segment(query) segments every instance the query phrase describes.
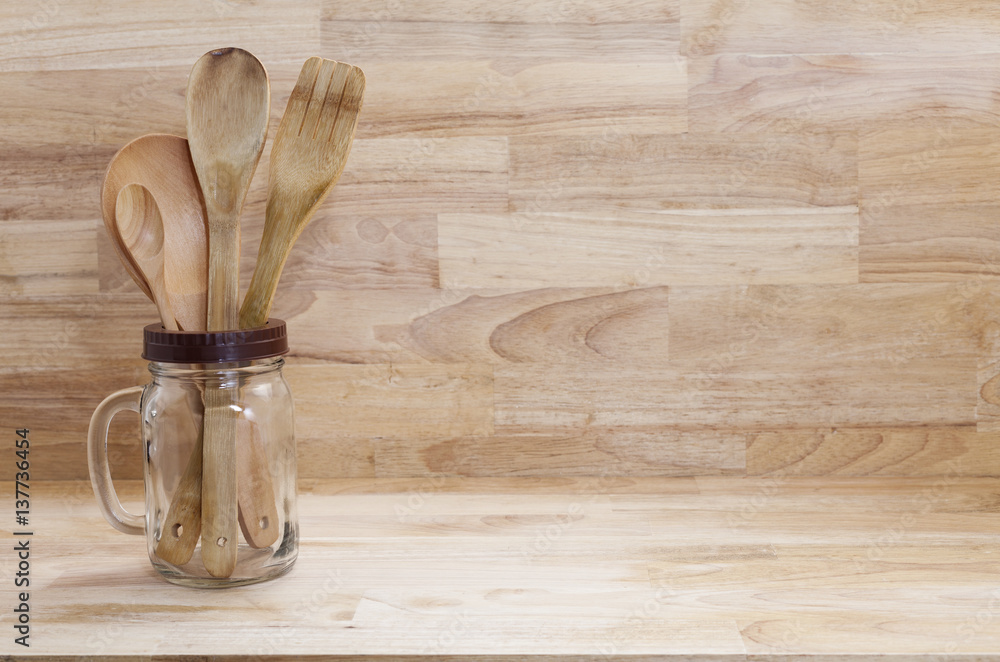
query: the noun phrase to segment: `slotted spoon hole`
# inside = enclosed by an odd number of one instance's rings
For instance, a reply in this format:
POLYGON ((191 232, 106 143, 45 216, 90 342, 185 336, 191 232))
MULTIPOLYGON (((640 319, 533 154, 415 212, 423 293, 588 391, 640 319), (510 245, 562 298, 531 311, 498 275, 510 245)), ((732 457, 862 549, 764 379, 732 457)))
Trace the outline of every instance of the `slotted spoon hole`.
POLYGON ((171 534, 175 540, 179 540, 183 534, 183 525, 179 523, 175 523, 171 529, 171 534))

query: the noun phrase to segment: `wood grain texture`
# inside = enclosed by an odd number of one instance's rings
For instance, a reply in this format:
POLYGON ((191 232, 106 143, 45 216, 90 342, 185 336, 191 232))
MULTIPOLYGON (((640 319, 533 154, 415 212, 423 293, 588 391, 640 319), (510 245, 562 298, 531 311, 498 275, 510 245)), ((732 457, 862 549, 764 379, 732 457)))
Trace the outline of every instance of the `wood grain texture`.
MULTIPOLYGON (((490 213, 507 211, 508 152, 505 138, 487 137, 428 138, 387 138, 355 140, 345 172, 298 241, 285 267, 286 282, 293 287, 279 286, 277 307, 288 291, 307 294, 320 290, 355 288, 371 290, 438 286, 436 214, 440 212, 490 213)), ((258 175, 249 193, 243 217, 242 273, 244 290, 249 283, 264 224, 267 179, 258 175)), ((258 168, 261 173, 270 170, 269 145, 258 168)), ((368 112, 370 100, 359 120, 359 126, 368 112)))
POLYGON ((1000 289, 992 284, 969 288, 956 284, 900 284, 876 284, 781 287, 777 286, 673 287, 670 291, 670 335, 671 357, 678 361, 712 361, 716 370, 749 364, 789 365, 820 360, 874 359, 896 366, 930 357, 972 359, 991 350, 995 343, 985 331, 1000 326, 1000 312, 996 307, 1000 289))
POLYGON ((977 419, 977 430, 981 432, 1000 432, 1000 363, 994 359, 981 359, 978 368, 978 398, 976 415, 977 419))
POLYGON ((3 222, 0 246, 0 279, 5 294, 22 296, 77 295, 96 294, 99 286, 97 240, 99 222, 91 220, 51 221, 24 221, 10 220, 3 222))
POLYGON ((333 437, 348 435, 387 438, 426 436, 486 435, 492 432, 492 372, 489 366, 457 364, 453 366, 413 365, 374 365, 288 366, 286 375, 295 398, 297 419, 305 430, 311 430, 313 435, 333 437), (395 403, 402 408, 389 415, 385 409, 395 403), (384 424, 390 420, 395 422, 394 428, 384 424), (393 393, 401 393, 403 397, 391 398, 393 393))
POLYGON ((322 17, 324 21, 354 21, 389 20, 406 22, 429 21, 437 23, 540 24, 559 26, 566 23, 589 25, 624 23, 651 24, 670 26, 676 31, 679 25, 681 3, 677 0, 637 0, 625 3, 613 2, 588 4, 578 3, 566 3, 561 0, 513 0, 502 4, 484 0, 472 0, 462 4, 461 11, 456 11, 452 0, 428 0, 418 6, 404 3, 385 6, 376 0, 365 0, 361 2, 346 4, 331 0, 324 0, 322 17))
POLYGON ((163 271, 165 288, 169 296, 168 306, 180 327, 189 331, 206 329, 208 275, 208 242, 204 200, 186 139, 168 134, 146 134, 131 141, 114 155, 101 179, 101 207, 105 233, 121 264, 142 291, 160 304, 160 296, 153 297, 152 284, 142 271, 133 250, 125 251, 126 220, 119 208, 123 191, 136 186, 146 190, 159 213, 163 247, 163 271))
POLYGON ((237 410, 240 396, 232 391, 236 388, 223 389, 221 375, 218 383, 206 383, 202 429, 201 532, 201 549, 203 566, 213 578, 230 578, 237 566, 239 538, 239 517, 237 461, 237 410))
POLYGON ((743 131, 862 130, 898 126, 934 128, 946 124, 992 128, 1000 124, 1000 106, 994 94, 994 83, 1000 70, 1000 56, 985 53, 973 61, 962 55, 936 53, 916 55, 826 55, 759 55, 729 54, 691 59, 689 69, 691 131, 743 131))
POLYGON ((397 20, 396 15, 386 13, 388 20, 379 21, 377 29, 372 29, 363 12, 355 10, 359 20, 328 19, 322 23, 322 38, 325 46, 344 50, 347 55, 374 60, 392 61, 415 59, 428 61, 457 60, 469 61, 554 60, 575 61, 579 60, 632 62, 645 60, 651 63, 664 56, 676 55, 679 47, 677 22, 614 21, 566 21, 547 16, 538 21, 518 15, 513 21, 471 21, 474 10, 437 21, 426 15, 397 20), (412 54, 413 58, 400 58, 402 52, 412 54))
POLYGON ((37 143, 61 146, 107 146, 116 150, 140 135, 156 132, 185 136, 184 91, 193 60, 178 66, 162 66, 154 68, 129 68, 29 71, 5 71, 0 74, 0 79, 8 90, 0 115, 5 124, 18 124, 25 136, 30 135, 37 143), (87 130, 81 132, 81 122, 86 122, 87 130))
MULTIPOLYGON (((416 212, 444 212, 505 211, 507 207, 508 147, 506 138, 457 136, 448 138, 381 138, 355 141, 350 158, 350 168, 346 169, 329 199, 329 208, 341 214, 365 212, 391 218, 402 211, 409 216, 416 212)), ((247 202, 263 202, 262 198, 256 197, 247 202)))
MULTIPOLYGON (((0 116, 5 122, 19 125, 18 135, 30 136, 32 143, 57 145, 79 150, 102 146, 117 149, 139 136, 154 132, 186 136, 185 99, 186 88, 193 63, 209 46, 190 57, 170 65, 163 63, 137 68, 96 68, 31 71, 0 71, 0 77, 9 92, 0 111, 0 116)), ((270 113, 272 135, 278 124, 302 62, 297 57, 288 63, 279 63, 267 58, 267 72, 273 88, 270 113)))
POLYGON ((764 214, 730 213, 643 213, 615 212, 604 215, 523 213, 503 215, 441 214, 438 218, 438 255, 442 281, 473 287, 539 288, 615 284, 623 287, 653 284, 805 283, 856 283, 858 271, 857 210, 852 208, 834 208, 823 214, 767 210, 764 214))
POLYGON ((456 12, 445 2, 425 2, 416 7, 365 2, 346 7, 332 1, 323 4, 322 45, 365 69, 371 80, 385 83, 370 85, 366 119, 359 127, 359 135, 503 135, 546 132, 601 132, 613 126, 639 132, 678 132, 686 129, 686 64, 678 55, 680 6, 675 0, 666 2, 598 3, 578 6, 568 2, 505 3, 500 7, 478 2, 465 4, 456 12))
MULTIPOLYGON (((188 142, 191 158, 204 199, 208 236, 207 331, 238 330, 238 313, 240 305, 240 219, 245 199, 267 139, 270 107, 270 84, 264 65, 251 53, 240 48, 223 48, 210 51, 199 58, 193 66, 185 95, 188 142)), ((210 455, 215 442, 214 435, 206 433, 205 442, 206 455, 210 455)), ((215 420, 215 415, 206 415, 206 429, 215 420)))
MULTIPOLYGON (((291 365, 285 371, 294 395, 300 476, 309 479, 332 475, 358 477, 375 476, 374 444, 382 440, 417 440, 488 435, 492 428, 492 376, 488 366, 291 365), (396 394, 391 399, 406 410, 387 410, 387 394, 396 394), (395 421, 395 428, 385 427, 384 421, 395 421)), ((15 425, 31 424, 33 439, 41 448, 36 468, 48 479, 67 479, 79 474, 81 466, 86 467, 85 448, 77 440, 85 437, 91 413, 100 400, 99 394, 149 382, 143 361, 134 358, 132 367, 109 370, 95 367, 83 370, 41 369, 32 366, 0 374, 0 385, 12 395, 8 403, 0 403, 0 414, 15 425), (46 388, 61 393, 59 408, 36 397, 46 388)), ((141 450, 138 439, 138 421, 122 415, 110 429, 110 453, 116 477, 137 478, 142 477, 141 450)), ((414 475, 398 461, 394 459, 387 464, 389 475, 414 475)))
POLYGON ((476 290, 450 293, 448 298, 432 297, 419 309, 411 309, 410 319, 396 318, 407 323, 377 325, 376 336, 386 349, 395 345, 422 359, 448 363, 478 360, 493 363, 533 363, 563 365, 577 363, 600 364, 663 363, 667 360, 668 289, 663 286, 631 290, 564 288, 508 293, 502 291, 491 293, 476 290))
POLYGON ((91 220, 100 218, 99 205, 100 178, 117 148, 86 144, 39 144, 29 140, 3 135, 0 139, 0 183, 4 192, 0 208, 0 220, 48 220, 52 221, 91 220))
POLYGON ((1000 15, 993 4, 982 0, 946 0, 928 9, 918 2, 910 3, 897 0, 876 0, 860 5, 849 0, 770 0, 764 4, 744 0, 682 0, 682 53, 693 56, 719 52, 736 53, 944 53, 990 52, 993 41, 1000 32, 1000 15))
MULTIPOLYGON (((3 300, 4 315, 0 316, 0 348, 9 359, 0 368, 0 374, 21 369, 38 370, 53 369, 80 370, 135 366, 140 359, 142 344, 142 328, 157 319, 156 307, 139 292, 112 296, 96 295, 34 297, 8 297, 3 300), (111 328, 121 330, 113 341, 95 330, 101 328, 111 328)), ((37 393, 60 394, 58 386, 54 384, 52 390, 43 389, 37 393)), ((96 392, 91 394, 98 403, 104 397, 96 392)))
POLYGON ((344 308, 356 298, 348 291, 317 292, 315 297, 290 317, 291 332, 305 338, 314 337, 336 320, 338 332, 322 343, 305 342, 297 347, 292 358, 353 363, 500 363, 504 362, 535 363, 595 362, 599 363, 664 362, 667 358, 667 287, 617 291, 613 288, 559 288, 525 291, 485 290, 415 290, 371 292, 348 311, 344 308))
POLYGON ((61 69, 155 67, 165 65, 190 65, 207 50, 230 44, 238 44, 266 59, 287 62, 299 62, 303 50, 313 51, 319 48, 319 21, 320 3, 316 0, 292 3, 271 3, 255 4, 214 0, 207 5, 196 0, 186 0, 172 6, 125 7, 107 0, 51 2, 43 6, 5 5, 0 16, 1 70, 31 71, 61 69))
POLYGON ((811 426, 821 421, 829 425, 968 425, 975 421, 975 399, 971 392, 976 370, 974 359, 933 359, 924 357, 898 365, 871 359, 804 360, 779 366, 765 360, 732 367, 713 366, 712 360, 677 362, 675 367, 658 370, 628 369, 585 369, 568 367, 555 371, 535 366, 499 366, 495 368, 496 429, 501 432, 549 429, 582 429, 591 425, 628 427, 639 425, 702 429, 758 429, 811 426), (928 374, 936 375, 933 385, 926 383, 928 374))
MULTIPOLYGON (((477 59, 465 62, 448 59, 424 61, 358 61, 371 79, 364 121, 359 124, 359 137, 412 135, 447 137, 466 135, 598 134, 610 131, 641 133, 680 133, 687 129, 687 62, 667 57, 670 49, 654 43, 643 59, 597 58, 590 42, 582 38, 576 47, 580 54, 553 58, 524 58, 509 60, 477 59), (659 54, 650 61, 648 52, 659 54)), ((534 53, 534 42, 512 46, 520 53, 534 53)), ((443 35, 440 47, 450 50, 455 42, 443 35)), ((539 33, 548 32, 550 26, 538 26, 539 33)))
MULTIPOLYGON (((107 230, 121 241, 123 264, 127 270, 136 269, 131 275, 140 289, 148 289, 153 302, 157 307, 160 319, 165 329, 175 331, 179 328, 175 318, 174 305, 168 295, 164 279, 165 257, 164 226, 161 213, 151 192, 140 184, 129 184, 119 191, 116 199, 113 228, 107 230)), ((190 329, 200 329, 205 327, 197 326, 190 329)), ((199 267, 204 261, 198 261, 199 267)), ((200 312, 200 307, 194 310, 200 312)))
POLYGON ((948 427, 846 428, 830 428, 818 430, 779 430, 752 434, 746 448, 747 474, 752 476, 771 475, 786 476, 809 475, 862 476, 900 475, 911 476, 995 476, 1000 469, 1000 453, 994 435, 976 432, 983 423, 981 408, 977 413, 977 425, 948 427))
MULTIPOLYGON (((286 286, 280 286, 277 304, 298 294, 309 296, 313 291, 346 288, 392 288, 437 287, 438 279, 436 255, 436 211, 492 211, 506 209, 506 151, 501 140, 460 140, 426 143, 416 139, 396 141, 356 141, 350 159, 350 167, 331 194, 331 200, 343 200, 324 204, 300 238, 285 267, 286 286), (469 177, 466 167, 479 174, 469 177)), ((267 178, 261 174, 269 170, 268 145, 250 191, 242 219, 241 256, 242 287, 245 291, 250 279, 264 223, 267 178)), ((121 291, 128 279, 103 244, 100 259, 101 292, 121 291)))
POLYGON ((993 181, 1000 171, 1000 141, 995 130, 984 128, 963 128, 947 121, 930 128, 911 128, 904 124, 874 131, 858 144, 858 175, 862 217, 862 242, 868 226, 877 224, 884 210, 901 205, 941 205, 992 204, 995 200, 993 181))
MULTIPOLYGON (((78 654, 88 640, 87 656, 140 655, 156 661, 206 655, 318 659, 332 655, 356 660, 456 662, 465 659, 594 662, 611 658, 637 661, 744 660, 783 662, 804 657, 827 661, 900 659, 925 662, 935 656, 990 660, 1000 649, 1000 630, 984 617, 995 598, 1000 566, 994 557, 997 490, 995 478, 776 478, 619 479, 550 477, 490 479, 422 477, 409 479, 307 482, 299 501, 303 530, 301 553, 294 571, 279 581, 235 591, 183 592, 163 582, 149 567, 142 538, 109 534, 93 508, 89 485, 79 481, 39 482, 32 487, 37 540, 46 541, 45 554, 33 555, 32 611, 52 635, 32 642, 35 655, 78 654)), ((126 508, 141 509, 141 483, 124 481, 118 485, 126 508)))
MULTIPOLYGON (((985 1, 840 0, 422 1, 193 2, 120 6, 101 0, 54 0, 0 7, 0 351, 0 422, 32 429, 32 524, 39 544, 32 570, 33 653, 166 659, 206 655, 389 661, 577 662, 615 659, 698 662, 992 659, 1000 655, 996 561, 1000 410, 1000 305, 997 215, 1000 11, 985 1), (297 569, 278 582, 212 594, 175 591, 150 570, 144 542, 108 531, 92 502, 82 444, 92 408, 110 391, 146 382, 140 332, 157 311, 129 282, 99 225, 99 180, 116 149, 148 131, 184 134, 184 87, 197 56, 224 45, 245 48, 259 57, 270 73, 272 137, 304 59, 318 55, 363 67, 367 76, 366 101, 347 168, 289 257, 272 314, 288 320, 291 348, 285 369, 296 404, 302 543, 297 569)), ((240 287, 246 290, 264 223, 269 144, 248 195, 242 221, 240 287)), ((112 425, 110 452, 116 479, 142 477, 137 420, 123 415, 112 425)), ((120 484, 126 508, 142 510, 140 483, 120 484)))
POLYGON ((620 208, 633 210, 843 207, 857 205, 857 142, 851 135, 827 134, 792 135, 788 134, 734 136, 711 134, 687 134, 682 136, 625 134, 612 130, 585 138, 554 136, 510 138, 510 206, 513 211, 530 213, 575 211, 594 212, 620 208))
POLYGON ((932 128, 907 130, 896 127, 874 132, 859 151, 859 182, 861 198, 860 239, 860 269, 862 282, 910 281, 915 282, 940 281, 968 282, 967 288, 980 288, 985 280, 995 279, 999 257, 994 245, 992 180, 1000 171, 1000 160, 992 131, 947 123, 932 128), (974 159, 975 167, 967 170, 968 158, 974 159))
MULTIPOLYGON (((275 304, 280 307, 286 299, 300 295, 310 295, 321 291, 364 290, 376 296, 384 291, 413 290, 438 287, 439 279, 437 256, 437 225, 435 215, 418 211, 409 214, 404 203, 392 212, 341 211, 327 204, 319 209, 314 220, 301 234, 284 268, 285 284, 279 286, 275 304)), ((244 240, 243 263, 247 264, 256 254, 258 233, 244 240)), ((244 281, 250 279, 246 268, 244 281)))
POLYGON ((627 432, 610 425, 604 428, 588 427, 577 432, 558 434, 514 433, 475 437, 471 436, 421 441, 405 439, 375 441, 375 466, 378 477, 436 475, 485 476, 577 476, 596 475, 641 476, 741 475, 747 472, 746 447, 749 436, 743 432, 668 431, 652 426, 645 428, 633 425, 627 432))
POLYGON ((991 203, 954 205, 942 204, 912 205, 905 203, 877 208, 864 216, 865 224, 859 251, 860 280, 867 283, 882 282, 954 282, 959 287, 963 281, 976 288, 983 280, 995 280, 1000 274, 1000 237, 996 220, 1000 215, 1000 209, 991 203))
MULTIPOLYGON (((155 547, 155 554, 160 558, 176 566, 186 565, 191 559, 195 548, 201 536, 201 526, 202 520, 203 434, 199 433, 197 440, 192 446, 170 503, 165 513, 159 539, 155 547)), ((246 540, 252 544, 253 531, 248 535, 241 509, 240 514, 240 525, 246 540)), ((251 467, 239 466, 237 471, 244 475, 253 475, 247 472, 251 467)), ((196 402, 201 400, 201 394, 195 394, 196 402)))
MULTIPOLYGON (((31 429, 31 447, 38 452, 31 455, 30 464, 34 474, 47 480, 77 479, 87 466, 86 439, 91 415, 104 396, 120 390, 148 382, 149 378, 144 362, 134 358, 132 365, 78 370, 35 366, 9 367, 0 373, 0 387, 6 395, 0 402, 0 418, 9 426, 31 429), (39 397, 45 393, 53 393, 51 398, 39 397)), ((131 413, 122 413, 114 418, 108 432, 108 454, 112 475, 116 479, 138 479, 143 475, 139 417, 131 413)))

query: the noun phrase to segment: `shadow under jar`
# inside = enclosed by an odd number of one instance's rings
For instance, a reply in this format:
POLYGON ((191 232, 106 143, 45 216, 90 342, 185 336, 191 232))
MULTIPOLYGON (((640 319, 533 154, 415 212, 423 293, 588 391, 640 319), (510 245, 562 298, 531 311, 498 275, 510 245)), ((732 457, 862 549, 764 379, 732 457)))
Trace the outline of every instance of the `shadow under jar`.
POLYGON ((278 577, 289 570, 297 557, 296 462, 292 397, 282 373, 284 355, 288 350, 285 322, 274 319, 258 329, 207 333, 166 331, 157 323, 145 327, 143 358, 149 360, 150 384, 126 389, 107 397, 93 413, 88 439, 88 461, 95 494, 104 516, 114 528, 129 534, 145 534, 151 563, 162 576, 176 584, 210 588, 243 585, 278 577), (108 464, 107 431, 114 414, 127 409, 140 413, 144 450, 145 515, 135 515, 123 510, 112 483, 108 464), (221 461, 205 454, 204 435, 221 433, 232 436, 232 454, 221 461), (218 499, 213 486, 227 482, 236 486, 234 500, 218 499), (233 523, 233 534, 218 535, 213 527, 220 521, 233 523), (206 403, 215 408, 206 416, 206 403), (205 425, 210 415, 216 417, 212 424, 205 425))

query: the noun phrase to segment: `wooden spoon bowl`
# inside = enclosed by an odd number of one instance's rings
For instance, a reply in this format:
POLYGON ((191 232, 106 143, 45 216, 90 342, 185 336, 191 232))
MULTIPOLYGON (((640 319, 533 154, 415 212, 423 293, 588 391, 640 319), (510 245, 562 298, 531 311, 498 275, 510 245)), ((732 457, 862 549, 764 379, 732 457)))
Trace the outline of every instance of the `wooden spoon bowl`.
POLYGON ((143 292, 153 300, 153 295, 138 266, 128 253, 118 229, 114 210, 120 193, 129 184, 139 184, 146 188, 156 202, 163 220, 164 248, 164 285, 179 328, 190 331, 206 330, 206 295, 208 283, 207 265, 208 247, 204 205, 186 139, 166 134, 150 134, 136 139, 124 146, 113 158, 104 177, 101 194, 102 215, 106 229, 125 268, 143 292))
POLYGON ((164 227, 157 204, 148 189, 138 184, 129 184, 120 191, 117 199, 115 215, 116 223, 120 236, 132 262, 139 270, 152 295, 152 299, 158 310, 163 326, 168 330, 177 330, 177 325, 164 282, 164 227))

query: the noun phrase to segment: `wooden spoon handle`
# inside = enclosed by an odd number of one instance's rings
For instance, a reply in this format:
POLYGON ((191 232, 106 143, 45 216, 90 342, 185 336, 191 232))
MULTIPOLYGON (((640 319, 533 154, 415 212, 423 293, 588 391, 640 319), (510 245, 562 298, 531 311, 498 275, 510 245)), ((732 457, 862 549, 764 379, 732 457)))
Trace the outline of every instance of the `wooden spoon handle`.
POLYGON ((166 330, 174 331, 178 330, 178 325, 174 317, 173 310, 169 303, 169 299, 167 291, 161 278, 149 284, 153 292, 154 300, 161 322, 166 330))
MULTIPOLYGON (((280 525, 270 473, 266 461, 266 455, 257 425, 240 417, 237 423, 237 458, 239 514, 239 523, 245 539, 252 548, 264 548, 273 545, 280 535, 280 525)), ((161 536, 156 548, 156 554, 165 561, 180 566, 190 561, 201 534, 203 438, 199 429, 199 436, 177 488, 161 528, 161 536)))
POLYGON ((157 556, 170 563, 179 566, 183 565, 190 561, 200 536, 201 527, 202 473, 202 442, 203 438, 202 415, 203 403, 202 396, 198 389, 192 387, 188 391, 186 401, 181 408, 189 414, 184 423, 185 435, 196 435, 196 440, 188 460, 185 470, 180 479, 166 516, 161 525, 161 536, 155 549, 157 556))
POLYGON ((253 422, 241 417, 237 424, 237 437, 236 462, 238 475, 239 523, 245 539, 252 548, 268 548, 278 540, 280 524, 266 451, 257 425, 253 422))
POLYGON ((202 482, 202 438, 200 434, 198 440, 192 451, 185 471, 180 480, 162 527, 160 539, 155 549, 156 554, 165 561, 178 566, 186 564, 191 558, 200 536, 201 528, 202 482))
POLYGON ((226 331, 238 329, 239 291, 240 230, 238 223, 209 226, 209 257, 207 307, 207 323, 209 331, 226 331))
POLYGON ((203 450, 202 501, 202 556, 205 567, 212 576, 225 578, 232 575, 237 563, 238 539, 238 506, 236 460, 236 441, 237 413, 234 409, 234 394, 232 389, 224 389, 215 384, 207 384, 205 391, 205 404, 203 450))

